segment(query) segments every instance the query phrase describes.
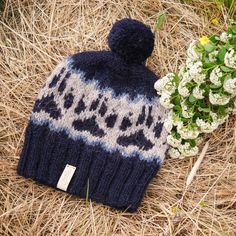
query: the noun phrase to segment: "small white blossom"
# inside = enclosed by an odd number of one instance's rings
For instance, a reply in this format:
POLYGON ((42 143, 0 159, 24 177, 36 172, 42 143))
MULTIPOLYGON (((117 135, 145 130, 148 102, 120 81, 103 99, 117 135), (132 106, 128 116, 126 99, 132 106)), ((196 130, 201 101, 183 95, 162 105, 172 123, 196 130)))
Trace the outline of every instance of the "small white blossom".
POLYGON ((208 57, 209 55, 209 61, 212 62, 216 62, 218 53, 220 51, 217 50, 212 51, 214 52, 209 53, 208 57))
POLYGON ((194 82, 196 82, 198 84, 204 83, 206 76, 204 73, 200 73, 202 74, 199 74, 194 77, 193 78, 194 82))
POLYGON ((177 126, 177 129, 180 129, 184 126, 183 121, 179 121, 176 126, 177 126))
POLYGON ((217 121, 218 119, 218 115, 215 113, 211 111, 209 112, 211 113, 209 113, 213 121, 217 121))
POLYGON ((188 88, 186 87, 187 83, 191 81, 191 79, 188 75, 188 73, 184 73, 183 78, 180 82, 178 87, 178 91, 181 96, 185 97, 189 96, 190 92, 188 88))
POLYGON ((182 116, 185 118, 191 118, 192 117, 194 113, 190 111, 186 110, 182 110, 182 116))
POLYGON ((188 157, 189 156, 194 156, 198 154, 199 150, 200 149, 196 146, 194 147, 192 147, 186 150, 184 154, 184 155, 188 157))
POLYGON ((226 33, 228 32, 222 32, 220 36, 220 41, 221 41, 225 43, 229 42, 228 41, 232 36, 233 35, 226 33))
POLYGON ((158 94, 161 95, 162 89, 163 91, 164 83, 162 79, 158 79, 154 84, 154 87, 158 94))
POLYGON ((174 107, 174 106, 171 102, 171 94, 170 94, 166 92, 167 93, 162 93, 161 97, 160 98, 160 104, 164 107, 168 109, 170 109, 174 107))
POLYGON ((235 70, 236 66, 236 54, 234 50, 235 49, 230 48, 226 53, 224 59, 224 63, 227 67, 232 68, 234 68, 235 70))
POLYGON ((181 153, 182 154, 187 157, 188 156, 193 156, 198 154, 198 147, 194 146, 196 147, 191 147, 191 145, 187 142, 184 144, 179 146, 179 150, 181 153))
POLYGON ((168 151, 169 156, 174 159, 181 157, 180 156, 180 151, 179 153, 178 149, 170 147, 168 151))
POLYGON ((194 113, 190 110, 188 108, 185 103, 185 101, 182 101, 181 104, 182 111, 182 115, 184 118, 188 118, 192 117, 194 113))
POLYGON ((181 139, 178 139, 174 137, 170 134, 170 135, 167 136, 167 142, 170 146, 174 147, 178 147, 181 143, 181 139))
POLYGON ((181 119, 178 114, 177 114, 172 111, 169 113, 170 120, 171 119, 172 120, 172 124, 175 126, 177 126, 182 127, 183 125, 183 121, 182 123, 181 119))
POLYGON ((170 133, 173 127, 173 125, 172 118, 169 114, 167 118, 164 122, 164 126, 166 130, 170 133))
POLYGON ((196 61, 188 60, 187 58, 187 63, 186 63, 188 71, 182 76, 186 78, 187 80, 187 77, 189 81, 193 80, 195 82, 199 84, 204 82, 206 76, 203 72, 202 67, 202 62, 200 61, 196 61))
POLYGON ((222 124, 228 119, 229 115, 228 113, 225 117, 219 118, 217 121, 219 126, 220 125, 222 124))
POLYGON ((192 81, 192 79, 189 73, 189 71, 187 71, 182 74, 181 82, 185 84, 186 84, 191 81, 192 81))
POLYGON ((188 69, 192 67, 196 61, 197 60, 190 59, 192 58, 187 58, 186 61, 185 66, 186 64, 186 69, 188 69))
POLYGON ((220 79, 223 75, 223 74, 220 69, 221 68, 218 67, 214 68, 211 72, 210 77, 210 81, 217 86, 221 86, 221 82, 220 79))
POLYGON ((211 122, 212 123, 204 121, 203 119, 197 118, 196 123, 199 127, 201 131, 201 132, 206 133, 210 133, 214 131, 216 128, 217 130, 217 128, 219 124, 215 121, 211 122))
POLYGON ((198 137, 199 133, 199 129, 197 128, 193 128, 186 126, 177 126, 177 130, 179 134, 180 134, 182 139, 196 139, 198 137))
POLYGON ((218 125, 218 126, 224 123, 228 117, 230 115, 227 115, 223 117, 217 117, 219 116, 215 113, 211 111, 210 113, 209 113, 212 118, 213 122, 217 123, 218 125))
POLYGON ((197 136, 199 137, 195 139, 197 140, 194 141, 196 141, 196 145, 200 145, 204 140, 203 137, 197 136))
POLYGON ((226 105, 230 100, 230 96, 222 94, 213 93, 212 90, 210 90, 209 95, 209 100, 211 104, 216 105, 226 105))
POLYGON ((179 94, 183 96, 184 97, 190 96, 189 95, 190 93, 187 87, 182 85, 183 84, 179 84, 178 89, 179 94))
POLYGON ((174 77, 174 73, 170 73, 168 74, 162 78, 156 81, 154 85, 154 87, 157 91, 157 92, 160 96, 164 90, 165 91, 171 94, 175 92, 176 88, 173 78, 174 77))
POLYGON ((199 99, 203 99, 204 98, 203 94, 204 92, 205 91, 199 88, 201 87, 197 86, 193 89, 192 93, 195 98, 199 99))
POLYGON ((231 94, 236 95, 236 78, 229 78, 225 80, 223 86, 225 91, 231 94))
POLYGON ((198 62, 194 62, 189 68, 189 72, 190 76, 195 76, 202 72, 202 62, 200 61, 196 61, 198 62))
POLYGON ((202 55, 202 54, 196 51, 196 45, 197 41, 196 40, 192 42, 189 46, 187 50, 187 54, 190 59, 195 60, 201 59, 202 55))

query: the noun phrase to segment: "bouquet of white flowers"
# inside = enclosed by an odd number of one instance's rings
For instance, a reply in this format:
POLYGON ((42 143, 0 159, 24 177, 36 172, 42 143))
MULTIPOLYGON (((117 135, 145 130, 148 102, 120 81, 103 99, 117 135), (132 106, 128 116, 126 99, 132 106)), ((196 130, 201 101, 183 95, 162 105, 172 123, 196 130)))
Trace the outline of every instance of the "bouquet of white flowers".
POLYGON ((181 68, 179 73, 171 73, 156 81, 154 86, 160 96, 160 103, 169 110, 168 118, 164 121, 164 126, 169 133, 167 141, 170 146, 169 151, 169 155, 173 158, 183 158, 189 156, 195 156, 198 152, 198 145, 204 133, 209 133, 213 131, 228 118, 229 114, 236 112, 236 26, 230 26, 227 31, 222 33, 220 36, 214 35, 210 37, 204 36, 191 43, 187 51, 187 59, 185 64, 181 68))

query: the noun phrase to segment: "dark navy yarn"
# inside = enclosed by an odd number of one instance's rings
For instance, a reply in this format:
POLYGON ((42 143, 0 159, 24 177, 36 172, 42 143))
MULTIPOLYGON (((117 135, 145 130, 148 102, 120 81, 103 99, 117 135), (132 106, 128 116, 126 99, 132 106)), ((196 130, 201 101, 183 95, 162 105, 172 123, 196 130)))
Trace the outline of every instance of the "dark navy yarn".
POLYGON ((17 174, 31 178, 39 182, 54 188, 61 188, 58 182, 67 164, 75 167, 75 172, 65 192, 96 201, 115 208, 134 212, 139 206, 148 185, 159 169, 164 158, 164 152, 167 146, 162 146, 166 136, 163 126, 165 113, 158 103, 158 99, 154 86, 157 76, 145 66, 144 61, 152 54, 154 43, 154 36, 149 27, 138 21, 130 19, 124 19, 114 24, 108 37, 108 43, 111 51, 90 51, 78 53, 68 57, 60 63, 47 80, 35 103, 31 117, 26 130, 24 145, 17 168, 17 174))
POLYGON ((114 52, 106 51, 91 51, 89 52, 83 52, 75 54, 71 57, 71 67, 76 70, 80 70, 84 72, 86 80, 94 80, 98 81, 100 88, 104 89, 108 87, 112 88, 117 96, 124 94, 128 94, 130 97, 130 99, 134 99, 139 95, 143 95, 150 101, 157 96, 156 92, 154 88, 154 84, 158 77, 152 72, 143 64, 129 63, 122 58, 114 52))
POLYGON ((154 45, 154 36, 150 29, 145 25, 138 21, 130 19, 123 19, 123 20, 116 22, 112 28, 108 37, 108 42, 112 51, 89 51, 76 54, 71 57, 72 60, 71 65, 73 69, 82 70, 85 74, 86 80, 90 80, 92 79, 98 81, 99 85, 102 89, 109 87, 113 89, 116 96, 124 94, 129 94, 130 98, 133 99, 139 95, 144 95, 149 100, 155 99, 157 95, 153 87, 156 80, 159 78, 143 64, 147 57, 151 55, 154 45))
POLYGON ((72 106, 74 98, 74 95, 71 93, 70 93, 66 95, 65 94, 64 101, 65 99, 64 104, 64 108, 68 109, 69 108, 72 106))
POLYGON ((47 96, 39 100, 38 98, 36 101, 33 110, 33 112, 38 112, 42 110, 50 114, 50 118, 51 117, 55 119, 58 119, 61 115, 61 110, 57 108, 57 105, 54 100, 54 95, 52 94, 47 96))
POLYGON ((105 120, 105 121, 107 125, 107 127, 112 128, 113 127, 115 123, 117 118, 117 114, 112 114, 108 116, 107 116, 105 120))
POLYGON ((78 119, 73 122, 72 124, 76 130, 80 131, 84 130, 88 131, 95 136, 102 137, 103 137, 105 133, 104 132, 103 130, 99 128, 99 124, 96 121, 96 116, 91 116, 93 117, 82 120, 78 119))
POLYGON ((119 144, 123 146, 127 146, 132 145, 138 146, 140 149, 147 150, 151 149, 154 145, 151 141, 146 138, 142 130, 140 130, 135 133, 130 135, 131 136, 122 136, 118 137, 117 142, 119 144))
POLYGON ((76 141, 69 139, 67 135, 64 131, 58 132, 54 132, 49 129, 47 124, 43 125, 37 125, 30 121, 26 131, 24 147, 22 151, 20 160, 17 167, 17 173, 22 176, 36 180, 47 185, 55 188, 62 172, 66 164, 72 165, 77 167, 74 175, 68 187, 67 192, 85 198, 88 190, 88 197, 93 200, 123 210, 127 209, 130 212, 134 212, 139 206, 149 182, 156 174, 160 167, 160 163, 155 160, 147 162, 135 156, 128 158, 123 157, 121 153, 117 152, 110 153, 106 151, 98 145, 91 146, 81 140, 76 141))
POLYGON ((116 22, 113 26, 109 34, 108 39, 108 43, 111 50, 119 55, 123 58, 128 62, 135 63, 143 63, 151 54, 153 50, 154 46, 154 36, 149 27, 142 23, 136 20, 126 18, 116 22))

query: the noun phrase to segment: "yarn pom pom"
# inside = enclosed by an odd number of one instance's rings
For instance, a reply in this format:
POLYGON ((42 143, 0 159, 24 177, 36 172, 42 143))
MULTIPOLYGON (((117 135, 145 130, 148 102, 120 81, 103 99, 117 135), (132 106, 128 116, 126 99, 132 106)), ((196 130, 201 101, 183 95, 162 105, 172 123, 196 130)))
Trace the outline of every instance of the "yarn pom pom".
POLYGON ((123 58, 128 62, 133 63, 143 63, 151 54, 153 50, 154 44, 154 36, 149 27, 142 23, 136 20, 126 18, 116 22, 113 26, 109 34, 108 39, 108 43, 111 50, 116 53, 123 58))

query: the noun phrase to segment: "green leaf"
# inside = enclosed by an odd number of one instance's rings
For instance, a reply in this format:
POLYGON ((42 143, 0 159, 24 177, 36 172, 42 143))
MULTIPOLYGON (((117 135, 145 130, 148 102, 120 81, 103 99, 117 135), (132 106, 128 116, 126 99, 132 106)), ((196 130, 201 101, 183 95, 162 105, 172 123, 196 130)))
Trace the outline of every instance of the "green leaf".
POLYGON ((231 45, 236 45, 236 36, 232 36, 234 37, 230 38, 229 42, 230 42, 231 45))
POLYGON ((204 69, 213 67, 214 65, 215 67, 215 63, 209 61, 208 56, 207 58, 208 54, 207 52, 203 59, 203 67, 204 69))
POLYGON ((232 26, 231 29, 234 34, 236 34, 236 26, 232 26))
POLYGON ((224 58, 227 51, 225 47, 224 47, 222 48, 221 48, 218 54, 218 57, 221 62, 224 62, 224 58))
POLYGON ((187 141, 190 143, 191 147, 195 147, 196 145, 196 141, 193 139, 188 139, 187 141))
POLYGON ((235 70, 230 68, 229 68, 225 66, 220 66, 221 70, 224 72, 233 72, 235 70))
POLYGON ((174 102, 176 104, 180 104, 180 96, 179 95, 175 97, 174 102))
POLYGON ((204 62, 203 64, 203 68, 205 68, 205 69, 213 67, 215 64, 210 62, 204 62))
POLYGON ((210 112, 210 108, 206 108, 198 107, 198 110, 201 111, 208 113, 210 112))
POLYGON ((210 53, 211 52, 215 49, 215 45, 211 43, 207 43, 209 44, 204 45, 204 49, 208 52, 210 53))
POLYGON ((164 23, 165 19, 166 18, 164 13, 163 13, 158 17, 156 25, 157 30, 158 29, 160 29, 164 23))
POLYGON ((220 87, 221 87, 221 85, 219 86, 214 84, 210 84, 210 88, 215 89, 216 89, 220 87))
POLYGON ((219 41, 219 37, 216 35, 212 35, 210 38, 210 39, 213 43, 217 43, 219 41))
POLYGON ((189 99, 190 104, 191 103, 195 103, 197 99, 192 95, 194 94, 190 94, 189 99))
POLYGON ((182 110, 181 106, 177 105, 173 108, 177 111, 180 112, 182 112, 182 110))
POLYGON ((221 105, 219 106, 218 107, 218 114, 221 116, 225 116, 226 114, 226 107, 221 105))

